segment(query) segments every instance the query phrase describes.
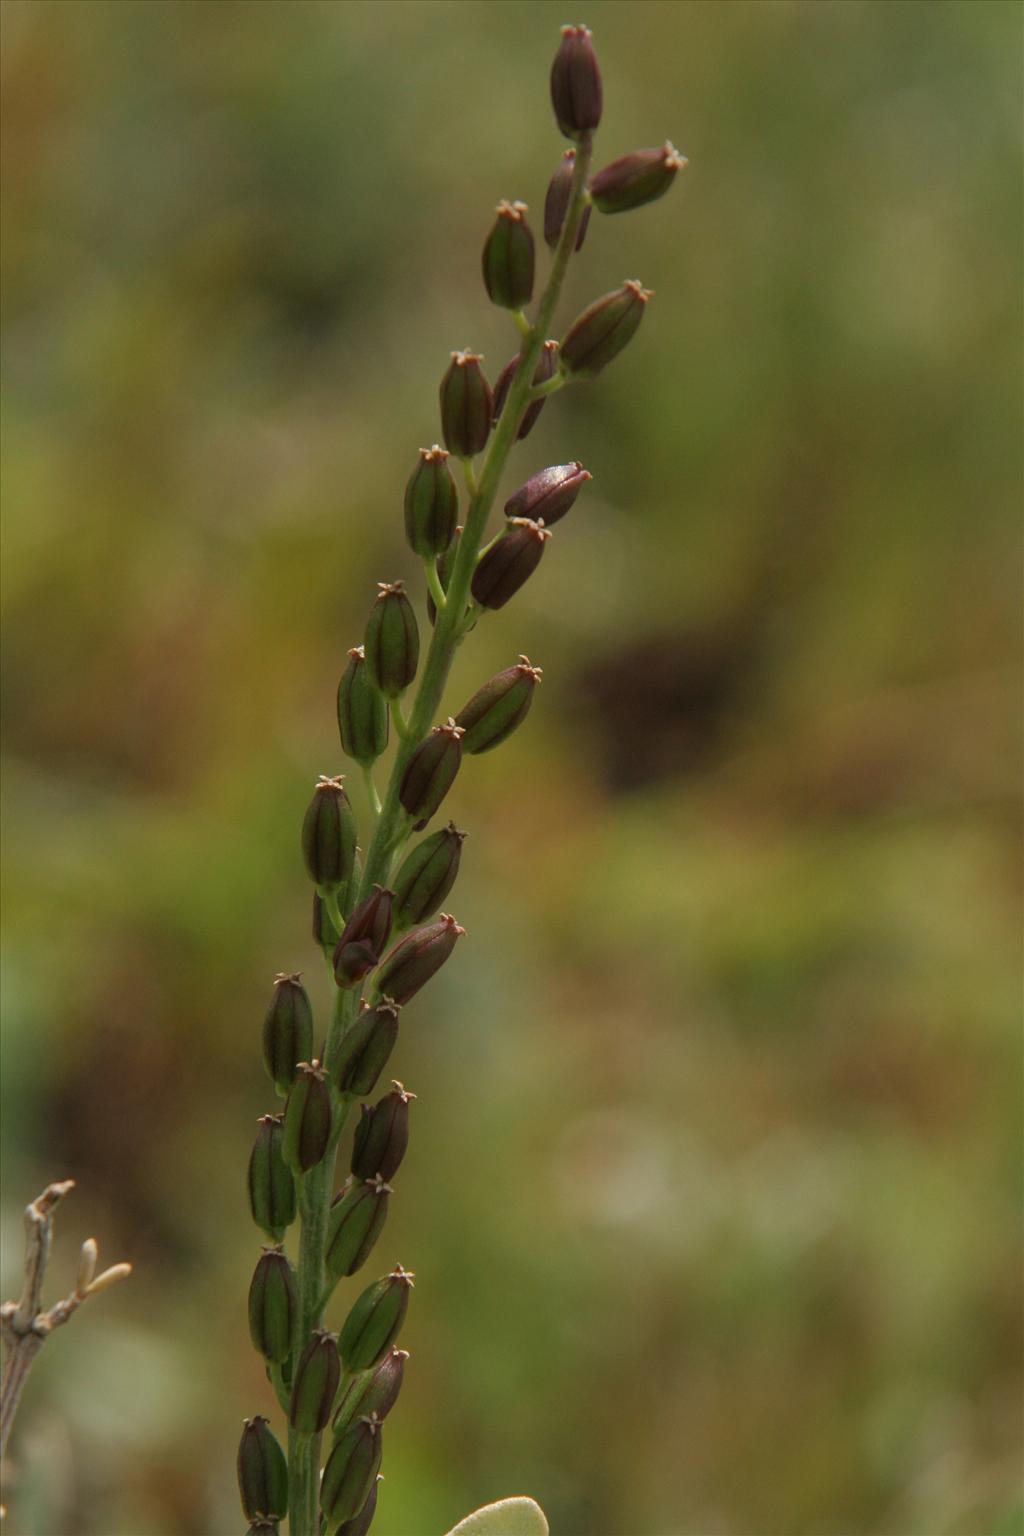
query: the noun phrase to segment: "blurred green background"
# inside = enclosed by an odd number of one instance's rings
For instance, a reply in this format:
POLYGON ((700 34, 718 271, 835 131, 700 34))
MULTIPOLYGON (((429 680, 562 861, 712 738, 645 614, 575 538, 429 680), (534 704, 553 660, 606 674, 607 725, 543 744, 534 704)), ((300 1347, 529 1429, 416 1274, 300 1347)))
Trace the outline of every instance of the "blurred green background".
POLYGON ((516 343, 479 283, 479 250, 499 197, 524 197, 536 216, 563 145, 550 118, 546 76, 562 22, 593 26, 607 90, 596 163, 670 135, 692 162, 668 199, 629 217, 593 221, 561 317, 632 275, 658 291, 638 339, 598 383, 559 395, 514 460, 508 490, 542 465, 579 456, 595 475, 531 583, 459 655, 452 703, 524 650, 547 671, 526 730, 461 774, 450 811, 471 833, 452 905, 470 936, 407 1017, 394 1070, 420 1096, 391 1219, 365 1278, 400 1261, 417 1271, 406 1392, 388 1427, 378 1536, 435 1536, 486 1499, 532 1492, 559 1536, 1000 1536, 1021 1530, 1019 756, 1020 8, 1008 3, 600 3, 568 16, 562 3, 182 3, 4 0, 5 805, 3 1294, 18 1286, 21 1205, 52 1177, 80 1181, 60 1216, 51 1292, 71 1282, 76 1244, 90 1232, 136 1275, 69 1325, 38 1361, 15 1431, 12 1536, 227 1536, 241 1528, 232 1466, 242 1416, 273 1409, 247 1334, 244 1299, 257 1250, 243 1191, 255 1117, 272 1105, 258 1057, 259 1026, 274 971, 302 967, 326 1006, 296 834, 315 774, 341 770, 332 692, 379 578, 419 580, 401 534, 401 492, 418 448, 438 436, 436 385, 454 346, 483 350, 493 377, 516 343))

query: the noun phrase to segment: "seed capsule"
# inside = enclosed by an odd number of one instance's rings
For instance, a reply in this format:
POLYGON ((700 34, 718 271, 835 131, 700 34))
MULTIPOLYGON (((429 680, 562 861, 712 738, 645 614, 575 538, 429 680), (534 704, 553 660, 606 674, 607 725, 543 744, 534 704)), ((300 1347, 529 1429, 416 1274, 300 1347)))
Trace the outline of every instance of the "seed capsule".
POLYGON ((444 724, 434 728, 430 735, 416 748, 405 769, 399 791, 399 799, 406 811, 420 822, 426 822, 438 809, 455 778, 461 764, 462 751, 461 746, 462 729, 451 718, 444 724))
POLYGON ((337 713, 341 745, 346 754, 362 765, 369 765, 383 753, 388 743, 389 727, 387 702, 371 680, 365 660, 365 650, 362 645, 348 650, 349 663, 339 683, 337 698, 337 713))
MULTIPOLYGON (((447 592, 458 551, 463 528, 457 525, 452 542, 438 560, 437 570, 439 581, 443 591, 447 592)), ((428 590, 426 601, 426 608, 429 621, 433 626, 436 622, 437 610, 433 597, 428 590)))
POLYGON ((259 1129, 250 1157, 248 1169, 248 1187, 251 1213, 254 1221, 274 1243, 279 1243, 296 1215, 296 1194, 293 1176, 283 1157, 283 1117, 266 1115, 259 1118, 259 1129))
POLYGON ((340 1093, 355 1096, 371 1092, 397 1041, 399 1006, 389 993, 359 1015, 343 1038, 333 1071, 335 1085, 340 1093))
POLYGON ((263 1250, 254 1272, 249 1291, 248 1306, 250 1335, 254 1348, 268 1361, 280 1364, 291 1354, 297 1305, 294 1275, 290 1263, 280 1248, 263 1250))
POLYGON ((517 665, 498 674, 476 692, 460 712, 457 721, 465 728, 464 749, 475 754, 487 751, 501 744, 525 718, 530 706, 535 687, 542 679, 542 669, 531 665, 527 657, 520 656, 517 665))
POLYGON ((488 295, 495 304, 511 310, 519 310, 531 300, 533 291, 535 264, 534 238, 524 216, 527 211, 526 205, 519 201, 512 203, 504 200, 498 204, 496 221, 485 243, 482 259, 483 278, 488 295))
POLYGON ((334 952, 333 965, 337 986, 345 988, 355 986, 378 963, 390 933, 392 921, 393 892, 375 884, 369 896, 354 909, 345 926, 334 952))
POLYGON ((340 1378, 340 1360, 336 1336, 323 1330, 315 1329, 296 1367, 292 1388, 289 1417, 291 1425, 300 1433, 315 1434, 323 1430, 330 1418, 340 1378))
POLYGON ((461 846, 467 834, 459 831, 451 821, 447 827, 420 842, 405 858, 395 878, 395 926, 400 930, 424 922, 438 910, 453 886, 458 872, 461 856, 461 846))
POLYGON ((620 288, 603 296, 590 306, 574 321, 561 345, 562 368, 578 377, 592 377, 599 373, 626 345, 638 328, 652 293, 635 280, 630 280, 620 288))
POLYGON ((677 172, 689 163, 667 140, 663 147, 639 150, 618 159, 606 166, 591 179, 589 189, 593 203, 602 213, 609 214, 630 210, 660 198, 670 187, 677 172))
POLYGON ((502 608, 526 581, 539 564, 545 543, 552 535, 541 522, 520 518, 509 519, 509 529, 484 554, 474 572, 471 585, 472 596, 481 606, 494 610, 502 608))
POLYGON ((262 1039, 263 1059, 267 1073, 281 1091, 286 1092, 294 1080, 296 1065, 300 1060, 308 1060, 312 1053, 313 1031, 313 1015, 309 997, 301 983, 301 973, 290 975, 282 973, 275 977, 273 996, 264 1019, 262 1039))
POLYGON ((347 883, 352 873, 356 843, 356 823, 344 786, 343 777, 319 777, 311 803, 305 814, 302 831, 302 846, 307 870, 316 885, 332 889, 347 883))
POLYGON ((299 1063, 295 1081, 290 1089, 284 1113, 282 1150, 285 1161, 296 1175, 302 1175, 320 1163, 326 1154, 332 1127, 332 1113, 330 1093, 325 1074, 316 1060, 311 1063, 299 1063))
MULTIPOLYGON (((576 152, 573 147, 564 151, 562 159, 549 184, 545 200, 544 219, 544 236, 546 244, 553 250, 557 246, 568 209, 575 166, 576 152)), ((592 210, 588 204, 584 209, 576 238, 575 248, 577 252, 582 248, 592 210)))
POLYGON ((335 1436, 345 1433, 356 1419, 373 1415, 382 1422, 394 1405, 400 1393, 408 1351, 392 1348, 386 1352, 374 1369, 352 1377, 342 1390, 332 1423, 332 1431, 335 1436))
POLYGON ((457 520, 458 500, 455 482, 447 463, 450 454, 435 443, 430 449, 420 449, 420 458, 406 485, 404 505, 406 536, 413 551, 424 558, 441 555, 452 541, 457 520))
POLYGON ((288 1511, 288 1474, 286 1456, 264 1417, 257 1416, 244 1422, 237 1458, 238 1483, 243 1511, 247 1519, 263 1525, 286 1518, 288 1511))
POLYGON ((353 1182, 336 1196, 332 1204, 328 1220, 326 1263, 329 1275, 336 1280, 355 1273, 363 1265, 375 1244, 386 1219, 391 1187, 377 1174, 368 1180, 353 1182))
POLYGON ((363 1105, 360 1121, 354 1135, 351 1170, 356 1179, 372 1179, 375 1175, 389 1180, 398 1169, 406 1152, 409 1136, 410 1102, 415 1096, 395 1080, 391 1093, 381 1098, 375 1106, 363 1105))
POLYGON ((440 396, 442 431, 445 443, 451 452, 463 458, 470 458, 483 450, 489 434, 492 415, 492 396, 490 387, 481 368, 482 357, 469 351, 452 352, 452 361, 441 383, 440 396))
POLYGON ((355 1302, 343 1327, 339 1342, 340 1352, 346 1371, 355 1372, 373 1368, 394 1342, 404 1321, 414 1277, 399 1265, 390 1274, 370 1285, 355 1302))
POLYGON ((383 1479, 379 1473, 371 1489, 362 1511, 352 1519, 344 1522, 333 1534, 333 1536, 367 1536, 373 1521, 376 1511, 379 1485, 383 1479))
MULTIPOLYGON (((496 425, 502 411, 520 360, 518 353, 504 367, 495 386, 492 422, 496 425)), ((532 379, 533 386, 545 382, 554 376, 558 365, 558 342, 550 339, 545 342, 532 379)), ((545 397, 529 402, 523 416, 517 434, 517 440, 524 440, 536 422, 545 403, 545 397)))
POLYGON ((359 1515, 367 1501, 374 1486, 381 1460, 382 1438, 378 1420, 374 1417, 360 1420, 336 1442, 324 1468, 320 1491, 320 1505, 325 1518, 327 1536, 333 1536, 344 1523, 359 1515))
POLYGON ((519 517, 542 521, 548 529, 569 511, 583 486, 593 477, 577 460, 568 464, 552 466, 535 474, 509 498, 505 505, 505 515, 509 518, 519 517))
POLYGON ((376 982, 378 989, 396 1002, 403 1005, 425 985, 450 956, 457 940, 466 932, 450 914, 442 914, 438 921, 413 930, 393 948, 383 961, 376 982))
POLYGON ((387 698, 397 698, 414 679, 419 660, 419 637, 415 614, 407 596, 402 582, 378 584, 378 596, 367 623, 364 650, 368 677, 387 698))
POLYGON ((550 82, 552 103, 559 128, 566 137, 577 138, 599 126, 602 109, 602 85, 600 72, 592 44, 592 33, 584 26, 566 26, 562 28, 560 46, 552 66, 550 82))

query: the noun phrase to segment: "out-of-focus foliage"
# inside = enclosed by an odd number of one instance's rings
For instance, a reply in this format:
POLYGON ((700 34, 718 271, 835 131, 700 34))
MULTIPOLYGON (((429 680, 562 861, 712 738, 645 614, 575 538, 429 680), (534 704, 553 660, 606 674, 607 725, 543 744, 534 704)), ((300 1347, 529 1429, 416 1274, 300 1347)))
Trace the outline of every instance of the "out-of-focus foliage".
POLYGON ((412 1142, 376 1259, 416 1269, 406 1392, 388 1425, 378 1536, 431 1536, 489 1498, 531 1492, 560 1536, 1008 1536, 1020 1530, 1018 755, 1020 12, 1006 3, 594 3, 578 18, 554 3, 116 3, 4 0, 4 30, 4 1290, 15 1284, 20 1204, 50 1178, 75 1176, 80 1190, 59 1223, 55 1284, 87 1232, 137 1266, 129 1286, 67 1330, 38 1363, 16 1430, 12 1536, 227 1536, 240 1527, 232 1462, 241 1418, 273 1404, 248 1340, 244 1296, 259 1244, 245 1211, 244 1172, 257 1115, 274 1105, 259 1062, 259 1023, 274 971, 304 967, 322 1012, 328 990, 311 943, 297 829, 316 773, 341 770, 332 693, 379 579, 419 580, 402 538, 401 492, 418 448, 437 437, 437 383, 454 346, 483 350, 493 377, 516 343, 480 286, 479 251, 499 197, 525 197, 539 226, 545 184, 561 153, 545 79, 562 21, 594 27, 608 98, 597 161, 671 136, 692 162, 663 203, 592 224, 563 318, 629 276, 658 290, 640 336, 600 381, 557 397, 516 459, 509 490, 542 464, 579 456, 595 476, 520 598, 478 627, 452 679, 455 706, 522 649, 547 670, 527 727, 499 752, 466 765, 450 806, 471 833, 452 905, 470 935, 406 1020, 395 1071, 417 1092, 412 1142))

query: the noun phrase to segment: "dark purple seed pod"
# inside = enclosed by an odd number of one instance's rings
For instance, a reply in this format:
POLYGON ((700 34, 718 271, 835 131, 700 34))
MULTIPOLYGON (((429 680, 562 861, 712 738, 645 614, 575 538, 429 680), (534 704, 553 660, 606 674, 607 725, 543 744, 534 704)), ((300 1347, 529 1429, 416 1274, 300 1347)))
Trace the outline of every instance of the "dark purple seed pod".
POLYGON ((457 520, 458 502, 456 484, 447 463, 450 454, 435 443, 430 449, 420 449, 420 458, 406 485, 404 504, 406 537, 413 551, 424 558, 441 555, 452 541, 457 520))
POLYGON ((461 728, 450 718, 445 724, 435 727, 431 733, 415 750, 409 760, 400 784, 399 799, 405 810, 419 822, 425 822, 436 812, 455 779, 461 763, 461 728))
POLYGON ((552 103, 559 128, 566 137, 575 139, 596 128, 600 123, 602 108, 602 85, 600 72, 592 43, 592 34, 586 26, 564 26, 561 33, 561 43, 552 65, 550 82, 552 103))
MULTIPOLYGON (((520 360, 518 353, 505 366, 500 375, 495 388, 493 400, 493 424, 497 424, 520 360)), ((558 365, 558 342, 550 339, 545 342, 531 384, 536 385, 547 381, 554 376, 558 365)), ((525 439, 535 424, 546 401, 542 397, 529 403, 525 411, 517 433, 517 441, 525 439)))
POLYGON ((526 717, 532 701, 533 691, 544 675, 541 668, 532 666, 527 657, 520 656, 516 665, 499 673, 474 694, 457 717, 457 722, 463 726, 466 733, 463 739, 463 749, 475 755, 499 746, 526 717))
POLYGON ((345 926, 334 952, 333 961, 335 979, 338 986, 346 988, 354 986, 378 963, 391 931, 394 892, 375 884, 370 894, 354 909, 345 926))
MULTIPOLYGON (((458 551, 463 528, 460 524, 455 530, 452 542, 438 560, 437 569, 439 581, 443 591, 447 592, 458 551)), ((436 622, 437 610, 433 597, 428 590, 426 601, 426 608, 429 621, 433 626, 436 622)))
POLYGON ((376 980, 378 989, 396 1002, 404 1005, 426 984, 451 955, 458 938, 464 935, 465 929, 449 914, 442 914, 438 921, 413 930, 395 946, 384 959, 376 980))
POLYGON ((242 1508, 246 1518, 264 1525, 286 1518, 288 1511, 288 1472, 285 1454, 270 1428, 268 1420, 260 1415, 244 1421, 237 1459, 238 1482, 242 1508))
POLYGON ((248 1296, 248 1310, 250 1335, 254 1348, 267 1360, 273 1363, 282 1363, 291 1353, 297 1309, 297 1298, 294 1274, 287 1258, 279 1247, 263 1250, 254 1272, 248 1296))
POLYGON ((492 416, 492 392, 481 367, 482 357, 469 351, 456 351, 440 386, 441 423, 444 440, 450 452, 462 458, 471 458, 485 447, 489 435, 492 416))
POLYGON ((339 683, 337 698, 337 713, 341 746, 348 756, 365 767, 371 764, 386 750, 389 734, 388 708, 385 698, 371 680, 365 660, 365 650, 362 645, 348 650, 349 663, 339 683))
POLYGON ((408 1351, 392 1347, 382 1358, 374 1369, 360 1374, 349 1380, 340 1395, 332 1423, 332 1432, 335 1436, 345 1433, 356 1419, 373 1415, 382 1422, 394 1406, 401 1389, 408 1351))
POLYGON ((483 555, 474 572, 471 585, 472 597, 483 607, 496 610, 504 606, 521 587, 540 563, 545 543, 552 536, 542 523, 522 518, 509 519, 509 529, 483 555))
POLYGON ((333 1531, 333 1536, 367 1536, 376 1513, 379 1486, 383 1479, 379 1473, 376 1478, 361 1512, 350 1520, 344 1522, 333 1531))
POLYGON ((333 1069, 333 1080, 340 1094, 356 1096, 371 1092, 397 1041, 399 1003, 387 993, 375 1005, 364 1010, 353 1023, 342 1040, 333 1069))
POLYGON ((330 1091, 325 1075, 318 1061, 298 1064, 296 1078, 290 1089, 284 1112, 282 1150, 286 1164, 297 1176, 301 1176, 320 1163, 326 1154, 332 1128, 332 1112, 330 1091))
POLYGON ((386 697, 395 698, 402 694, 415 677, 419 656, 419 635, 414 611, 401 582, 391 583, 378 583, 378 596, 367 623, 364 645, 365 661, 369 678, 386 697))
POLYGON ((376 1175, 389 1180, 400 1166, 407 1148, 409 1136, 410 1102, 416 1096, 394 1080, 392 1092, 381 1098, 375 1106, 363 1105, 361 1118, 354 1135, 351 1169, 354 1178, 371 1179, 376 1175))
POLYGON ((311 933, 315 942, 332 953, 340 936, 340 932, 335 925, 319 892, 315 892, 313 898, 312 921, 311 933))
POLYGON ((311 1058, 313 1043, 313 1014, 309 997, 301 983, 301 974, 278 974, 275 978, 273 996, 264 1019, 262 1037, 263 1061, 268 1074, 279 1090, 286 1093, 294 1079, 297 1062, 311 1058))
POLYGON ((382 1453, 380 1422, 375 1415, 358 1421, 336 1441, 324 1468, 320 1488, 320 1506, 325 1518, 325 1531, 331 1536, 347 1522, 359 1516, 374 1489, 382 1453))
MULTIPOLYGON (((557 246, 568 209, 576 155, 575 148, 564 150, 561 161, 549 184, 545 200, 544 219, 544 236, 546 244, 553 250, 557 246)), ((589 204, 585 207, 580 223, 575 244, 576 253, 581 249, 590 219, 591 209, 589 204)))
POLYGON ((402 1326, 408 1307, 409 1295, 415 1276, 398 1265, 391 1273, 367 1287, 354 1304, 343 1326, 339 1342, 340 1354, 347 1372, 352 1373, 373 1368, 394 1343, 402 1326))
POLYGON ((497 217, 484 246, 482 261, 484 283, 489 297, 497 305, 512 310, 522 309, 532 299, 535 269, 534 237, 525 218, 527 207, 525 203, 502 200, 496 210, 497 217))
POLYGON ((302 1434, 318 1434, 325 1428, 330 1419, 340 1378, 340 1360, 336 1336, 324 1330, 315 1329, 296 1367, 292 1388, 289 1417, 292 1427, 302 1434))
POLYGON ((401 930, 424 922, 438 910, 453 886, 458 873, 461 855, 461 846, 467 834, 458 830, 452 821, 446 828, 433 834, 414 847, 403 862, 395 879, 395 927, 401 930))
POLYGON ((311 802, 305 814, 302 831, 302 848, 307 869, 315 885, 332 889, 346 884, 351 875, 355 856, 356 840, 356 823, 344 786, 343 777, 319 776, 311 802))
POLYGON ((629 280, 620 288, 605 295, 587 308, 573 323, 561 345, 561 362, 564 370, 578 377, 594 377, 626 346, 638 328, 652 293, 635 280, 629 280))
POLYGON ((670 187, 678 171, 689 162, 667 141, 662 147, 635 151, 612 162, 592 177, 589 188, 592 201, 601 213, 610 214, 630 210, 660 198, 670 187))
POLYGON ((367 1180, 352 1182, 335 1197, 329 1212, 325 1260, 329 1276, 336 1281, 353 1274, 363 1265, 375 1244, 386 1219, 391 1188, 378 1174, 367 1180))
POLYGON ((581 489, 592 477, 579 461, 553 466, 536 473, 507 500, 504 510, 507 518, 527 518, 542 522, 548 529, 569 511, 581 489))
POLYGON ((259 1118, 259 1129, 250 1157, 248 1169, 248 1190, 251 1213, 254 1221, 274 1243, 280 1243, 288 1226, 296 1219, 296 1194, 293 1174, 283 1159, 283 1121, 281 1116, 266 1115, 259 1118))

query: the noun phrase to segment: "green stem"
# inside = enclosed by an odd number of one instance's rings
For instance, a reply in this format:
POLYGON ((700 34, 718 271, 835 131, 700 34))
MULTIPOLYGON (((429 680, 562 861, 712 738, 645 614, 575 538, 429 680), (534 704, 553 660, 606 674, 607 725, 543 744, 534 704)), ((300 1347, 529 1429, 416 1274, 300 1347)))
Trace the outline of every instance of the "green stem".
POLYGON ((381 803, 374 779, 372 768, 369 764, 364 764, 362 770, 365 788, 372 811, 375 817, 380 815, 381 803))
POLYGON ((432 556, 424 561, 426 578, 428 587, 436 608, 440 612, 446 605, 446 595, 438 574, 437 561, 437 556, 432 556))

